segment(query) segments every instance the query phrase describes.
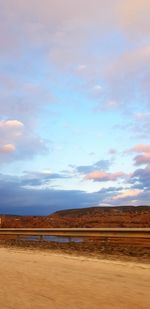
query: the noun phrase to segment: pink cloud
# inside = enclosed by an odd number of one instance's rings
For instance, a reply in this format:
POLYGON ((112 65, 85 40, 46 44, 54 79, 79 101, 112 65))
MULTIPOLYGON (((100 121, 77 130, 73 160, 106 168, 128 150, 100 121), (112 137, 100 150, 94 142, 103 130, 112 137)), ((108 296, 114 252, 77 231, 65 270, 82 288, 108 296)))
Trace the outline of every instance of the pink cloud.
MULTIPOLYGON (((116 61, 114 60, 107 68, 107 74, 108 80, 109 78, 111 82, 118 80, 118 77, 121 81, 121 76, 124 78, 128 76, 129 78, 133 77, 137 75, 137 73, 140 78, 141 69, 146 75, 147 71, 147 63, 149 63, 150 59, 150 47, 149 45, 145 45, 144 47, 139 48, 128 51, 120 55, 120 57, 116 56, 116 61)), ((145 83, 145 78, 144 81, 145 83)))
POLYGON ((101 182, 110 181, 115 181, 119 178, 123 178, 127 176, 126 174, 122 172, 110 173, 98 171, 94 171, 90 173, 85 176, 84 179, 89 180, 90 180, 101 182))
POLYGON ((150 144, 138 144, 128 150, 127 153, 135 153, 139 154, 138 153, 140 154, 134 157, 134 161, 135 165, 139 165, 148 164, 150 163, 150 144))
POLYGON ((0 153, 2 153, 6 154, 15 152, 16 148, 15 145, 11 144, 7 144, 1 147, 0 148, 0 153))
POLYGON ((150 153, 144 153, 146 154, 136 156, 134 159, 135 163, 135 165, 137 165, 150 164, 150 153))
POLYGON ((143 193, 143 190, 135 189, 130 189, 128 190, 123 192, 118 194, 119 195, 117 195, 111 198, 114 200, 125 199, 130 197, 133 198, 138 197, 138 196, 142 191, 143 193))
POLYGON ((133 148, 129 149, 129 152, 142 153, 150 153, 150 144, 137 144, 139 145, 135 145, 133 148))
MULTIPOLYGON (((94 44, 97 36, 100 46, 100 39, 108 35, 112 35, 117 28, 117 33, 123 32, 123 36, 130 33, 137 25, 138 33, 148 23, 149 25, 149 0, 142 0, 128 1, 120 0, 106 0, 105 3, 101 0, 95 0, 87 4, 86 0, 79 1, 57 0, 53 1, 47 0, 13 1, 13 10, 10 0, 5 0, 1 5, 1 10, 3 18, 1 18, 0 37, 3 35, 10 42, 7 49, 12 52, 12 47, 24 51, 24 46, 22 43, 22 36, 29 47, 41 47, 47 54, 45 58, 55 64, 60 70, 69 67, 71 70, 79 64, 77 70, 82 71, 84 79, 90 82, 92 79, 92 84, 89 88, 93 89, 93 95, 96 97, 101 95, 101 88, 94 89, 93 86, 97 81, 105 79, 109 83, 108 88, 110 88, 110 94, 106 100, 106 108, 119 108, 125 94, 130 92, 131 79, 135 85, 135 79, 142 79, 141 83, 144 91, 149 92, 147 73, 147 63, 149 60, 149 47, 147 46, 135 49, 130 49, 120 55, 117 51, 115 57, 113 53, 100 55, 95 57, 90 51, 89 44, 91 45, 94 38, 94 44), (88 62, 89 70, 85 69, 88 62), (20 30, 16 31, 17 25, 20 30)), ((27 109, 26 106, 29 101, 28 97, 25 103, 24 115, 33 104, 32 99, 27 109)), ((34 105, 32 111, 36 110, 34 105)), ((43 97, 41 101, 43 105, 43 97)))
MULTIPOLYGON (((138 88, 139 94, 144 100, 148 105, 149 99, 149 88, 144 85, 149 84, 150 80, 149 73, 147 65, 150 61, 150 47, 148 44, 144 46, 143 45, 129 50, 128 49, 124 52, 119 55, 115 55, 114 59, 109 58, 107 63, 103 69, 103 75, 107 84, 106 95, 106 99, 103 107, 109 109, 115 108, 123 110, 128 109, 129 105, 129 99, 136 97, 136 88, 138 88)), ((101 102, 100 107, 101 109, 101 102)))
POLYGON ((149 17, 150 5, 150 1, 148 0, 135 0, 133 1, 127 0, 125 1, 121 1, 118 5, 118 15, 120 22, 120 24, 125 32, 130 36, 131 36, 135 38, 148 35, 149 37, 150 21, 149 17))

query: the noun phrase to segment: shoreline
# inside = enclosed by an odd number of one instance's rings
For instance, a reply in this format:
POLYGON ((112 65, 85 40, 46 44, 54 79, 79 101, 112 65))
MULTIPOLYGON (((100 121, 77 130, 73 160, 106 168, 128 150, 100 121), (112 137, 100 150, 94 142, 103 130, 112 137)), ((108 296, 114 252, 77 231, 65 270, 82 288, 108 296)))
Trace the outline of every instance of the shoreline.
POLYGON ((101 244, 100 242, 92 241, 91 242, 87 241, 80 243, 72 243, 74 242, 67 243, 63 243, 43 241, 19 240, 14 239, 10 240, 0 240, 0 248, 8 248, 24 250, 50 252, 48 253, 66 254, 72 256, 77 256, 77 257, 81 256, 85 257, 111 260, 115 260, 128 261, 135 262, 150 263, 150 248, 133 247, 135 245, 129 245, 123 246, 118 244, 114 246, 106 244, 101 244))

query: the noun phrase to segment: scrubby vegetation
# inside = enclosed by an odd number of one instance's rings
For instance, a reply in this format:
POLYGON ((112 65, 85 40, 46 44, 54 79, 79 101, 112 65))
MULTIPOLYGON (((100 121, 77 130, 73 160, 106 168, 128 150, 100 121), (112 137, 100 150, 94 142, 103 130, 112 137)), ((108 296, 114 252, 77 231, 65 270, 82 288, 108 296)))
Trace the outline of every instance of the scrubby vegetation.
POLYGON ((53 214, 46 216, 2 216, 2 227, 150 227, 150 206, 140 206, 136 207, 132 206, 121 206, 119 207, 94 207, 79 209, 71 209, 67 210, 59 211, 53 214))

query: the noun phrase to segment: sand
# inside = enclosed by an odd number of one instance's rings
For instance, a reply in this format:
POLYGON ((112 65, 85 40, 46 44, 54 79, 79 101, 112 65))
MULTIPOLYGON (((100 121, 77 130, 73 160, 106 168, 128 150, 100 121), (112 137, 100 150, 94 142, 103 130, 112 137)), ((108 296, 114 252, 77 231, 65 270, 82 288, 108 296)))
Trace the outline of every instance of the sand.
POLYGON ((21 309, 80 309, 104 309, 108 308, 121 309, 150 309, 150 264, 121 261, 116 261, 97 259, 85 257, 77 257, 49 252, 25 250, 13 248, 0 248, 0 309, 8 308, 21 309))

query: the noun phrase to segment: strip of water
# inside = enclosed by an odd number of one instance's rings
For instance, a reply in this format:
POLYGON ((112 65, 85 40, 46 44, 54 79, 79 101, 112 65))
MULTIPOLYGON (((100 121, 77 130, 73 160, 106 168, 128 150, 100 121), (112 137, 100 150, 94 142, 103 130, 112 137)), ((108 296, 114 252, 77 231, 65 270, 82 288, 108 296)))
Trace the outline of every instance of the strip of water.
POLYGON ((70 237, 54 236, 44 236, 44 234, 41 238, 41 236, 36 236, 22 237, 18 237, 16 238, 20 240, 35 241, 40 241, 38 240, 50 242, 67 243, 72 242, 78 243, 83 242, 83 238, 75 237, 70 237))

